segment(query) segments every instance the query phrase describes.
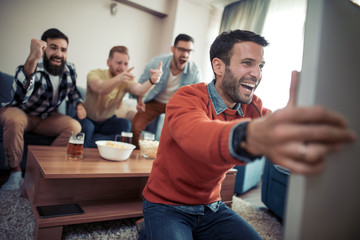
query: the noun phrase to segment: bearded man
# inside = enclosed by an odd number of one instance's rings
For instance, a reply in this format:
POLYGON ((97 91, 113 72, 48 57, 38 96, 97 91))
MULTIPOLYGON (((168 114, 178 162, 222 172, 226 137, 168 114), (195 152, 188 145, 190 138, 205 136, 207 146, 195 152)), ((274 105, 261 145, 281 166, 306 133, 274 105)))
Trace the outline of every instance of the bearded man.
POLYGON ((156 69, 150 69, 150 78, 152 82, 148 81, 141 83, 135 81, 135 77, 131 72, 134 67, 129 68, 129 52, 127 46, 115 46, 111 48, 107 61, 108 69, 95 69, 90 71, 87 76, 87 89, 84 104, 86 109, 87 117, 79 120, 85 134, 85 140, 84 147, 88 147, 97 148, 95 141, 102 140, 114 140, 116 135, 119 135, 123 132, 127 132, 131 131, 131 124, 130 120, 123 118, 118 118, 114 111, 121 105, 123 97, 128 93, 138 96, 142 96, 155 86, 151 83, 157 83, 162 75, 161 62, 156 69))
POLYGON ((263 107, 261 99, 253 93, 262 79, 262 69, 265 63, 263 55, 268 42, 261 36, 255 33, 238 29, 220 34, 211 45, 210 58, 215 78, 209 84, 201 83, 182 87, 172 97, 166 106, 166 114, 156 158, 146 185, 143 190, 143 210, 145 226, 141 232, 140 239, 173 240, 195 239, 260 240, 258 233, 237 213, 223 203, 220 194, 221 186, 227 171, 236 165, 244 165, 264 155, 273 162, 289 169, 293 174, 316 174, 325 166, 325 156, 339 149, 342 144, 354 141, 356 136, 346 127, 345 117, 322 107, 295 107, 295 97, 298 73, 293 71, 288 106, 273 113, 263 107))
POLYGON ((44 32, 41 39, 32 39, 30 46, 30 53, 24 65, 19 66, 16 71, 12 86, 12 101, 2 104, 0 111, 0 122, 3 128, 3 138, 6 164, 9 166, 11 172, 8 180, 1 188, 1 190, 11 190, 18 189, 22 178, 22 174, 20 164, 22 158, 24 142, 23 136, 25 132, 31 132, 47 136, 52 136, 56 137, 52 144, 54 146, 66 146, 71 131, 77 132, 81 132, 81 126, 79 122, 71 117, 58 112, 58 107, 67 96, 71 104, 77 109, 77 114, 78 118, 84 118, 86 112, 82 102, 80 94, 76 86, 76 76, 75 66, 71 63, 67 62, 68 37, 58 29, 52 28, 44 32))
POLYGON ((155 85, 144 98, 138 97, 137 112, 132 121, 133 143, 135 145, 139 148, 138 142, 142 131, 143 131, 150 122, 161 114, 165 112, 166 105, 172 96, 180 87, 201 82, 201 74, 199 69, 193 61, 189 61, 194 51, 194 41, 192 37, 186 34, 179 34, 175 39, 174 44, 170 49, 173 54, 166 54, 155 57, 147 64, 142 75, 140 76, 139 83, 143 83, 148 81, 152 84, 155 85), (162 63, 162 71, 163 73, 158 83, 156 85, 151 76, 151 70, 157 67, 161 61, 162 63))

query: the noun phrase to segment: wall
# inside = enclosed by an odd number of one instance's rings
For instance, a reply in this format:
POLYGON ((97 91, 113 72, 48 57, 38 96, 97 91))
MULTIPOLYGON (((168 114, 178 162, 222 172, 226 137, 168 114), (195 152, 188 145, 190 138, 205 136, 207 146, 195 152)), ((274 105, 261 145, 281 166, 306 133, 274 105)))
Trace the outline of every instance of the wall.
POLYGON ((205 82, 210 82, 213 78, 213 73, 210 61, 209 51, 211 44, 215 39, 219 32, 220 25, 223 9, 214 8, 210 6, 198 4, 194 4, 192 0, 187 0, 183 1, 179 1, 174 27, 175 29, 173 37, 174 39, 178 33, 186 33, 193 37, 195 42, 194 47, 195 51, 192 58, 198 65, 201 69, 204 81, 205 82))
POLYGON ((106 68, 106 61, 110 48, 115 45, 126 45, 130 52, 130 66, 135 66, 133 72, 138 78, 146 63, 153 57, 159 54, 170 52, 170 48, 176 35, 181 32, 187 33, 195 38, 195 45, 196 53, 193 58, 200 68, 204 76, 212 75, 208 57, 209 39, 214 39, 217 34, 213 35, 211 28, 217 28, 220 23, 213 20, 209 21, 213 12, 212 8, 185 0, 167 0, 168 17, 160 18, 125 4, 118 3, 118 12, 114 17, 110 12, 110 5, 114 1, 106 0, 65 0, 61 1, 53 0, 33 0, 29 1, 17 0, 1 0, 0 5, 0 20, 2 24, 0 38, 0 70, 13 75, 17 66, 24 63, 29 53, 30 42, 31 38, 40 38, 42 33, 48 28, 55 27, 67 34, 69 38, 68 60, 75 63, 78 75, 78 85, 86 86, 86 76, 88 71, 95 68, 106 68))

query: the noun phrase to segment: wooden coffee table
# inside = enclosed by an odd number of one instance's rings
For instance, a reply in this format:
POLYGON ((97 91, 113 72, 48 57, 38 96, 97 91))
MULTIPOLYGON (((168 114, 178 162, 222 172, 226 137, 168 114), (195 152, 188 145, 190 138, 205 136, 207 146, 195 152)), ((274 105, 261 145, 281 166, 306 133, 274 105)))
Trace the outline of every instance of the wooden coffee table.
MULTIPOLYGON (((65 225, 93 222, 136 217, 142 216, 142 199, 141 194, 151 170, 153 161, 142 157, 140 151, 135 150, 127 161, 118 162, 108 161, 101 158, 97 149, 88 148, 84 149, 84 159, 80 160, 69 160, 65 158, 66 147, 39 146, 29 146, 25 178, 25 192, 30 202, 34 214, 35 222, 34 235, 35 239, 61 239, 63 227, 65 225), (40 218, 36 208, 38 206, 55 205, 68 203, 78 203, 84 211, 84 214, 58 217, 44 218, 40 218)), ((226 178, 223 184, 221 193, 222 199, 227 205, 231 205, 236 174, 236 170, 231 169, 228 173, 226 178)))

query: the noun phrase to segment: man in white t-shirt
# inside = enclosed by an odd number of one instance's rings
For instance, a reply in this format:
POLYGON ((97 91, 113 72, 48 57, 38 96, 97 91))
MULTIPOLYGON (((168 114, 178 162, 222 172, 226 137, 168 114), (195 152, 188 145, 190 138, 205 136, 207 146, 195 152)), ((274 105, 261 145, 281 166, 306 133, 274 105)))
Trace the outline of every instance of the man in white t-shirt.
POLYGON ((166 105, 171 97, 180 87, 191 84, 201 82, 201 76, 200 71, 194 62, 189 60, 193 52, 194 41, 193 38, 185 34, 179 34, 175 39, 174 44, 171 48, 172 54, 161 55, 154 58, 147 64, 139 80, 140 83, 148 81, 156 86, 147 94, 145 98, 139 97, 138 98, 137 112, 132 121, 133 143, 135 145, 139 148, 138 142, 141 133, 151 121, 157 117, 162 113, 165 113, 166 105), (156 68, 162 61, 162 69, 163 73, 158 83, 153 83, 150 78, 150 69, 156 68))

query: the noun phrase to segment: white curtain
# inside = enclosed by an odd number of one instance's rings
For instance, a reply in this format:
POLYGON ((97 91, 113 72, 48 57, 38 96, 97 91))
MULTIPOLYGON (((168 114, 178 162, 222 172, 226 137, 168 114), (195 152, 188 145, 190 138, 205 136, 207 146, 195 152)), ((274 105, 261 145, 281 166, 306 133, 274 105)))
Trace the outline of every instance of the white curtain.
POLYGON ((252 31, 257 33, 261 33, 263 28, 264 22, 268 8, 270 0, 242 0, 231 4, 225 7, 223 14, 219 33, 220 32, 236 29, 247 30, 252 31))
POLYGON ((228 5, 224 10, 222 21, 221 23, 220 32, 228 30, 239 29, 253 31, 263 36, 269 41, 270 45, 266 47, 264 56, 266 63, 264 68, 262 81, 255 93, 262 99, 264 106, 274 111, 285 106, 289 96, 290 79, 292 70, 301 70, 304 33, 304 28, 307 0, 244 0, 228 5))
POLYGON ((265 48, 265 52, 264 56, 266 63, 263 72, 263 79, 255 94, 261 98, 265 107, 269 108, 274 111, 285 106, 287 102, 289 95, 290 79, 292 70, 301 70, 304 34, 304 29, 307 0, 271 0, 263 28, 262 35, 270 42, 269 46, 265 48))

